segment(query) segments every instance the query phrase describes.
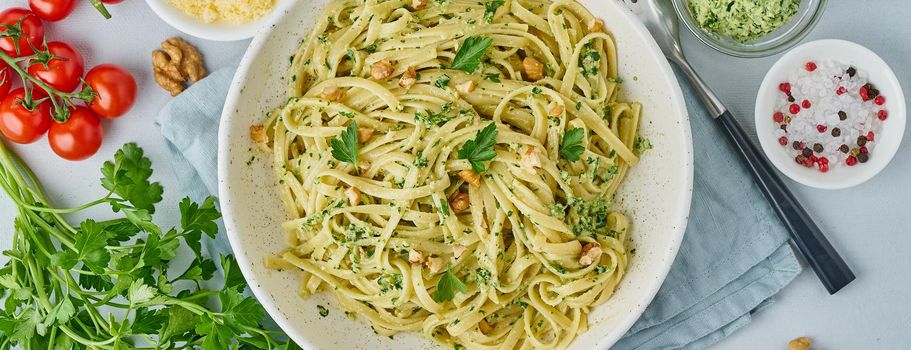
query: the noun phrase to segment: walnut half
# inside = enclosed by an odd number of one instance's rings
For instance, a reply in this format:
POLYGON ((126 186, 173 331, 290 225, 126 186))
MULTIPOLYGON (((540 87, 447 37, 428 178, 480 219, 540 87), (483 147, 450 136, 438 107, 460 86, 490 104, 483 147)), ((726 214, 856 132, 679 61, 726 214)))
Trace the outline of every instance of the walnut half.
POLYGON ((152 59, 154 78, 160 86, 175 96, 184 90, 187 80, 194 82, 198 81, 206 76, 206 71, 203 65, 202 58, 197 49, 181 38, 177 37, 173 37, 161 43, 161 50, 156 50, 152 52, 152 59))
POLYGON ((584 245, 581 252, 581 256, 579 260, 579 264, 583 266, 588 266, 597 261, 598 261, 603 253, 601 246, 598 242, 591 242, 584 245))

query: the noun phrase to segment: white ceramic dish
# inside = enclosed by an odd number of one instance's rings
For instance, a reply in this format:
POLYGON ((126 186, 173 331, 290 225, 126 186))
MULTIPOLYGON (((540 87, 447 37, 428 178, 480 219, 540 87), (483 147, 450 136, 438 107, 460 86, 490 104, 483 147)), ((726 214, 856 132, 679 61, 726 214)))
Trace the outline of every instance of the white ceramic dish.
POLYGON ((767 73, 761 85, 756 99, 755 114, 756 131, 761 145, 767 157, 785 175, 798 182, 808 186, 825 189, 841 189, 861 184, 879 173, 891 160, 899 148, 904 132, 906 121, 906 111, 905 98, 898 80, 892 70, 880 57, 870 50, 858 44, 844 40, 826 39, 806 43, 793 49, 781 57, 767 73), (808 61, 831 59, 843 63, 852 65, 869 74, 869 79, 886 98, 886 102, 883 107, 889 111, 889 115, 876 139, 877 145, 869 162, 852 167, 843 166, 833 167, 828 173, 822 173, 813 168, 807 168, 796 163, 773 136, 775 125, 772 118, 774 104, 778 94, 778 84, 786 80, 789 75, 808 61))
POLYGON ((168 4, 166 0, 146 0, 147 3, 158 16, 171 26, 191 36, 214 41, 233 41, 251 38, 282 16, 288 8, 294 4, 295 0, 275 0, 275 5, 271 12, 259 19, 242 25, 237 25, 214 23, 206 23, 184 14, 168 4))
MULTIPOLYGON (((276 182, 267 155, 257 150, 249 136, 249 125, 261 121, 265 113, 286 100, 284 73, 288 66, 288 58, 311 27, 327 0, 297 2, 270 32, 259 35, 251 44, 239 67, 229 92, 220 127, 218 163, 219 191, 226 230, 240 267, 255 294, 278 324, 296 341, 305 348, 322 349, 416 349, 437 348, 434 343, 413 333, 397 335, 392 339, 375 335, 365 321, 348 319, 328 294, 320 293, 308 299, 300 299, 297 294, 299 278, 294 271, 268 271, 262 264, 263 258, 286 248, 280 224, 286 217, 275 188, 276 182), (317 304, 329 305, 329 315, 325 318, 318 316, 317 304)), ((595 14, 603 19, 617 39, 621 75, 624 81, 625 98, 643 102, 644 112, 641 131, 655 146, 630 173, 616 199, 616 208, 630 214, 634 223, 632 235, 637 252, 619 289, 612 299, 590 314, 590 330, 579 336, 571 347, 575 349, 606 349, 616 342, 636 321, 657 292, 676 256, 686 225, 692 191, 693 171, 692 145, 688 119, 682 94, 669 65, 644 27, 625 9, 615 1, 583 0, 584 4, 595 14)))

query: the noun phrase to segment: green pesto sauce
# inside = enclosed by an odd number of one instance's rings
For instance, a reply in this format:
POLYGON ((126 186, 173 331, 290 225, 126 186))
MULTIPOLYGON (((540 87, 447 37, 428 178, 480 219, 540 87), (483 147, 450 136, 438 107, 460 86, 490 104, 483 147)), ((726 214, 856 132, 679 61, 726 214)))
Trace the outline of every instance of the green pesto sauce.
POLYGON ((689 6, 692 14, 697 23, 706 30, 722 35, 728 36, 737 41, 742 42, 756 39, 766 35, 785 24, 797 12, 800 2, 799 0, 689 0, 689 6))

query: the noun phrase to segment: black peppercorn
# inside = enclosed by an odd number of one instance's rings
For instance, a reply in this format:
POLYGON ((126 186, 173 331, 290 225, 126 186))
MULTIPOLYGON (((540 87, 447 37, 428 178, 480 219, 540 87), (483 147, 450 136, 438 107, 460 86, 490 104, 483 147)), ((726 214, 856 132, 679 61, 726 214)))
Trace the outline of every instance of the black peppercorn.
POLYGON ((787 131, 787 124, 781 124, 780 127, 781 130, 787 131))
POLYGON ((844 153, 848 153, 849 151, 849 146, 845 145, 847 144, 842 144, 839 148, 840 151, 844 153))
POLYGON ((797 150, 801 150, 802 149, 801 145, 799 141, 793 141, 792 144, 793 149, 797 150))
POLYGON ((789 95, 787 100, 789 101, 787 102, 795 102, 795 98, 793 96, 789 95))
POLYGON ((863 146, 866 144, 867 140, 864 136, 859 136, 857 139, 857 145, 859 146, 863 146))
POLYGON ((805 163, 807 159, 805 156, 801 155, 797 155, 795 158, 795 162, 801 165, 805 165, 805 163))
POLYGON ((842 111, 839 111, 838 114, 840 120, 843 121, 847 119, 847 115, 846 112, 842 111))
POLYGON ((822 145, 819 143, 815 143, 813 146, 813 150, 817 153, 822 153, 824 149, 822 145))
POLYGON ((847 69, 846 72, 849 76, 853 78, 856 73, 856 69, 852 66, 847 69))
POLYGON ((869 159, 869 155, 866 153, 861 153, 857 155, 857 160, 861 163, 866 163, 869 159))
POLYGON ((804 148, 802 151, 802 155, 806 157, 812 156, 813 152, 814 151, 809 148, 804 148))
POLYGON ((833 137, 837 137, 841 135, 841 131, 838 127, 832 129, 831 134, 833 137))

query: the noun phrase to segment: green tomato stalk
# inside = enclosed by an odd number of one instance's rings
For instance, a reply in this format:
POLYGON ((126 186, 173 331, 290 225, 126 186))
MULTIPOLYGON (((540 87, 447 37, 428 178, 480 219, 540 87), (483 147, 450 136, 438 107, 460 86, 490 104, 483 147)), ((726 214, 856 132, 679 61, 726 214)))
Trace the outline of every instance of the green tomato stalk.
MULTIPOLYGON (((13 58, 0 50, 0 59, 20 76, 25 90, 25 98, 20 102, 26 109, 31 110, 47 99, 52 105, 53 113, 52 118, 58 122, 64 122, 68 120, 70 115, 70 109, 75 106, 74 100, 79 100, 87 102, 91 102, 97 95, 92 88, 83 82, 83 87, 80 91, 73 93, 68 93, 57 90, 40 80, 28 74, 26 70, 19 66, 19 62, 24 62, 28 65, 33 64, 46 64, 53 59, 66 59, 51 54, 45 44, 45 49, 32 48, 36 52, 32 55, 13 58), (36 100, 32 97, 35 86, 40 88, 47 93, 47 97, 36 100)), ((0 37, 9 37, 18 42, 19 30, 10 30, 0 35, 0 37)), ((20 24, 7 27, 14 27, 20 24)))

